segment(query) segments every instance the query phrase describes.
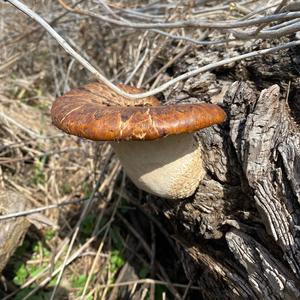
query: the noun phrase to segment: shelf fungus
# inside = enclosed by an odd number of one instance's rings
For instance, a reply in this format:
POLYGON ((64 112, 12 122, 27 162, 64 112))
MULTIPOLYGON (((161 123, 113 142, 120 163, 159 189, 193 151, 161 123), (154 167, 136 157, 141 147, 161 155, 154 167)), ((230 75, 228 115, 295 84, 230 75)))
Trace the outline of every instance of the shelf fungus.
MULTIPOLYGON (((54 125, 69 134, 96 141, 109 141, 120 160, 126 173, 138 188, 164 198, 175 199, 186 198, 194 193, 205 173, 201 157, 201 153, 198 142, 193 138, 193 132, 209 126, 223 122, 227 116, 221 107, 213 104, 189 104, 161 105, 158 99, 151 97, 144 98, 137 101, 131 101, 119 95, 106 86, 100 83, 90 83, 80 88, 74 89, 57 99, 53 104, 51 111, 52 120, 54 125)), ((118 85, 125 91, 131 93, 138 93, 144 90, 123 85, 118 85)))

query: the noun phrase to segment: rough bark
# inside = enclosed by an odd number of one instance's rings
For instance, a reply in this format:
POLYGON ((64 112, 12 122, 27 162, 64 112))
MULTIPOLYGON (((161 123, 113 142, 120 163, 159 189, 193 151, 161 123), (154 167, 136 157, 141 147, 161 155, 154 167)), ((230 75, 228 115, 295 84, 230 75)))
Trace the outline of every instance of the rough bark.
POLYGON ((249 82, 236 82, 228 89, 223 102, 228 115, 227 123, 200 131, 197 136, 201 145, 207 171, 207 175, 194 196, 181 202, 155 202, 163 211, 168 230, 175 238, 178 251, 188 277, 202 287, 202 296, 211 299, 300 299, 300 263, 299 240, 300 162, 300 131, 286 100, 281 96, 279 86, 273 85, 259 93, 249 82))
MULTIPOLYGON (((18 246, 22 243, 24 237, 30 224, 25 217, 18 217, 18 218, 0 221, 0 274, 6 265, 10 257, 18 246)), ((7 214, 22 211, 26 208, 26 202, 25 198, 21 195, 17 193, 9 191, 0 191, 0 214, 7 214)))

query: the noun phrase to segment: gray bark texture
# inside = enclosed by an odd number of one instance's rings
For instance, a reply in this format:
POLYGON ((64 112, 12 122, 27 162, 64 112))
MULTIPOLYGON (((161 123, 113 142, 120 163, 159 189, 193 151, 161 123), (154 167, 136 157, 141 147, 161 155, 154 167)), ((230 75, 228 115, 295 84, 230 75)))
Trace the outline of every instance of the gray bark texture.
MULTIPOLYGON (((207 175, 194 196, 181 202, 154 202, 163 212, 168 230, 176 241, 177 249, 187 275, 193 284, 202 286, 202 296, 209 299, 300 299, 300 261, 299 242, 300 160, 300 132, 294 112, 290 108, 278 85, 272 85, 258 92, 250 82, 235 82, 228 89, 222 102, 228 115, 227 121, 221 125, 208 128, 197 133, 207 171, 207 175)), ((296 94, 292 103, 300 105, 296 94)))
MULTIPOLYGON (((30 224, 25 217, 19 217, 6 220, 1 220, 0 223, 0 274, 6 265, 9 259, 16 249, 22 242, 30 224)), ((24 197, 20 194, 10 191, 0 191, 0 214, 7 214, 25 210, 26 208, 26 201, 24 197)))

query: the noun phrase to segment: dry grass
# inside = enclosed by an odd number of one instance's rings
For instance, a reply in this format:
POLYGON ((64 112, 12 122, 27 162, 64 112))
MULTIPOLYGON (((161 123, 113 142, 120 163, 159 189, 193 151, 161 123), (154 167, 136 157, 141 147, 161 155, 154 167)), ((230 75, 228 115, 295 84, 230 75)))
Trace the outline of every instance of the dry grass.
MULTIPOLYGON (((138 196, 128 195, 124 188, 124 179, 118 162, 107 144, 93 143, 63 134, 51 125, 49 109, 54 98, 70 88, 90 80, 86 71, 68 57, 37 25, 8 5, 1 4, 2 17, 7 21, 2 24, 1 48, 5 50, 1 53, 0 110, 0 180, 1 188, 19 192, 27 201, 29 209, 55 204, 70 200, 83 199, 82 203, 67 205, 58 209, 46 209, 41 216, 35 219, 35 226, 31 226, 24 242, 6 268, 1 286, 1 297, 13 299, 50 299, 55 284, 77 224, 88 198, 95 192, 86 216, 81 220, 77 236, 71 248, 64 273, 54 299, 79 299, 82 294, 85 299, 114 299, 128 294, 133 298, 140 299, 156 289, 157 294, 175 293, 177 287, 166 287, 170 275, 153 255, 151 249, 155 246, 154 234, 157 230, 150 220, 145 219, 141 212, 142 206, 130 204, 129 200, 138 202, 138 196), (151 230, 142 231, 138 228, 150 226, 151 230), (162 280, 157 285, 155 279, 162 280), (154 280, 143 280, 150 277, 154 280), (98 188, 94 190, 98 182, 98 188)), ((129 74, 138 59, 137 50, 141 52, 148 42, 142 31, 137 37, 135 32, 103 27, 90 19, 68 14, 55 23, 55 27, 82 51, 93 62, 112 78, 120 80, 129 74), (122 53, 122 48, 126 48, 126 54, 122 53)), ((42 1, 30 6, 51 21, 66 12, 56 3, 42 1)), ((183 293, 186 285, 178 289, 183 293)), ((157 37, 157 41, 163 38, 157 37)))
MULTIPOLYGON (((49 109, 55 97, 74 87, 93 79, 87 71, 65 53, 37 24, 8 4, 1 2, 0 7, 0 166, 0 188, 19 192, 28 202, 28 206, 32 208, 56 204, 72 200, 81 200, 70 205, 44 210, 35 220, 35 225, 31 227, 23 244, 4 271, 0 285, 0 295, 6 299, 50 299, 57 280, 62 279, 53 299, 126 299, 159 299, 192 297, 194 288, 184 276, 179 261, 173 251, 174 243, 166 238, 165 232, 152 211, 151 204, 143 205, 150 196, 138 192, 124 176, 120 166, 109 145, 101 143, 93 143, 63 134, 51 125, 49 109), (182 285, 170 282, 181 281, 182 285)), ((111 25, 87 16, 68 12, 56 1, 25 1, 29 6, 48 20, 57 31, 75 48, 104 74, 114 82, 120 81, 141 86, 154 87, 189 69, 206 64, 205 55, 209 52, 209 59, 217 59, 218 45, 211 48, 189 44, 183 39, 176 39, 156 32, 111 25), (203 58, 196 57, 197 51, 203 47, 203 58)), ((146 8, 143 18, 149 19, 151 15, 171 21, 183 15, 195 17, 192 7, 193 1, 183 1, 181 5, 171 6, 170 1, 164 2, 169 8, 146 6, 152 1, 142 1, 146 8)), ((244 5, 240 4, 228 9, 231 4, 213 1, 203 16, 208 18, 237 19, 249 14, 257 4, 244 5)), ((228 33, 186 28, 173 28, 167 33, 200 41, 206 37, 211 41, 228 38, 228 33)), ((125 1, 109 1, 113 10, 123 9, 123 16, 132 14, 141 1, 125 1)), ((102 1, 89 1, 84 4, 84 9, 97 11, 102 1)), ((228 53, 234 53, 234 47, 239 47, 245 42, 235 41, 234 46, 221 45, 228 53)), ((163 94, 172 97, 171 88, 163 94)))

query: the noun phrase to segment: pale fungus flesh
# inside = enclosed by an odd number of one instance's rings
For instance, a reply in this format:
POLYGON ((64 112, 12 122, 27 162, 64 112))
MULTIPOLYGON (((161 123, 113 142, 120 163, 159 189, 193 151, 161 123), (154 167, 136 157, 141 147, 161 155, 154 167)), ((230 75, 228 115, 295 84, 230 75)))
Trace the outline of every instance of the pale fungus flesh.
MULTIPOLYGON (((52 120, 54 125, 67 133, 95 141, 109 141, 120 160, 126 173, 136 186, 145 191, 160 197, 171 199, 179 199, 191 196, 195 191, 205 174, 199 144, 193 137, 193 132, 225 121, 226 115, 222 108, 214 104, 203 103, 195 104, 161 105, 158 99, 154 97, 148 97, 139 101, 139 105, 130 105, 129 100, 120 96, 101 83, 92 83, 77 89, 72 90, 54 101, 51 111, 52 120)), ((143 92, 141 89, 120 85, 125 91, 133 93, 143 92)))

